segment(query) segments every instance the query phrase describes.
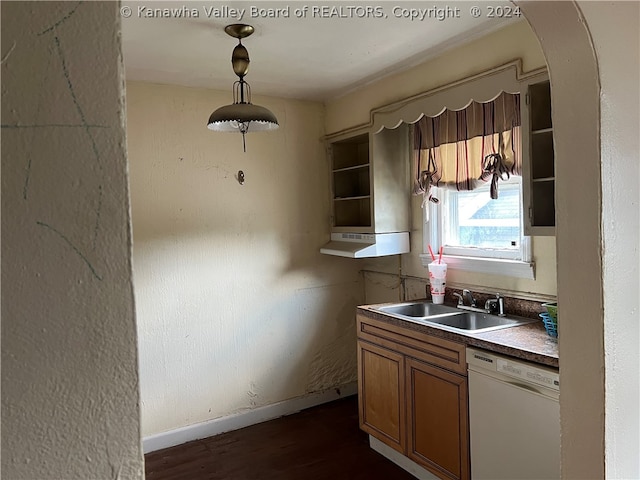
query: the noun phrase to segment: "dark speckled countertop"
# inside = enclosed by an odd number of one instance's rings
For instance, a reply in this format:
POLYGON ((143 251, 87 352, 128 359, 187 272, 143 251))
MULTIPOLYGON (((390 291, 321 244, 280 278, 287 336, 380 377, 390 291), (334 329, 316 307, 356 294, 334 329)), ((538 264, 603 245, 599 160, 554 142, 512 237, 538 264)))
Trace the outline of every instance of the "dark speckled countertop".
POLYGON ((482 333, 458 333, 432 326, 401 319, 374 309, 381 305, 364 305, 358 307, 358 312, 367 317, 428 334, 508 356, 557 368, 559 366, 557 341, 548 335, 541 321, 516 327, 505 328, 482 333))

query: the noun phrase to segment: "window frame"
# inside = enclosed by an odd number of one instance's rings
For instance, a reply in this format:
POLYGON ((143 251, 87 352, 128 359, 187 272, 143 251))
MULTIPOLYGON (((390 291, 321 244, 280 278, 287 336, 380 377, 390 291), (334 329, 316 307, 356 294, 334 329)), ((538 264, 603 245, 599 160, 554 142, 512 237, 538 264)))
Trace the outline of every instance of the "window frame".
MULTIPOLYGON (((522 233, 520 249, 512 254, 500 249, 474 249, 471 255, 471 249, 464 248, 448 247, 444 250, 442 258, 450 269, 509 276, 518 278, 535 279, 535 265, 532 259, 531 237, 524 235, 523 215, 521 215, 521 222, 520 229, 522 233)), ((432 261, 430 254, 426 252, 426 246, 431 245, 434 252, 438 252, 442 243, 442 227, 443 215, 441 211, 443 203, 436 204, 428 201, 424 208, 423 217, 423 252, 420 256, 422 264, 425 266, 432 261)), ((523 185, 520 181, 520 207, 522 210, 523 192, 523 185)))

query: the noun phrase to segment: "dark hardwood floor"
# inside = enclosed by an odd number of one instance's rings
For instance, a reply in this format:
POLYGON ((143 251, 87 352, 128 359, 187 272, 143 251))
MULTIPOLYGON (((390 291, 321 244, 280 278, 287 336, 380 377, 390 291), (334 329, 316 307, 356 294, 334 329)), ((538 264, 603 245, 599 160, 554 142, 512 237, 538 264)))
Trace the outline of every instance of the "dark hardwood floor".
POLYGON ((145 456, 146 480, 208 479, 223 480, 415 480, 415 478, 370 448, 367 435, 358 428, 357 396, 353 396, 303 411, 299 413, 217 436, 150 453, 145 456))

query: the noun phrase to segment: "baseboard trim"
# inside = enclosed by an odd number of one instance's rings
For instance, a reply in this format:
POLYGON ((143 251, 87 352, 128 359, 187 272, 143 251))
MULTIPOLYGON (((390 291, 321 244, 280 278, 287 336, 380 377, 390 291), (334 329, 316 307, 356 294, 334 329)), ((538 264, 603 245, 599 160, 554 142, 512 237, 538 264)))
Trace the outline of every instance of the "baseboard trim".
POLYGON ((143 453, 148 453, 181 444, 235 430, 298 412, 305 409, 357 394, 357 381, 320 392, 312 393, 227 416, 153 435, 143 438, 143 453))
POLYGON ((370 435, 369 438, 369 443, 371 448, 393 462, 400 467, 415 477, 419 480, 439 480, 439 477, 438 477, 403 455, 370 435))

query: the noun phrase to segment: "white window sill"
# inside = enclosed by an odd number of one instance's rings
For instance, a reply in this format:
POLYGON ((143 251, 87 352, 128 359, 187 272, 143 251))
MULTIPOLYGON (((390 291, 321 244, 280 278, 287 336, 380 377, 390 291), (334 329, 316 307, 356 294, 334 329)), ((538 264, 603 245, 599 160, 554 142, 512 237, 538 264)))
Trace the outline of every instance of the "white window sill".
MULTIPOLYGON (((494 259, 475 257, 470 257, 443 255, 441 260, 447 264, 447 269, 506 276, 527 279, 535 279, 535 264, 532 262, 526 262, 502 259, 494 259)), ((431 261, 431 256, 428 254, 420 254, 422 265, 426 267, 431 261)))

